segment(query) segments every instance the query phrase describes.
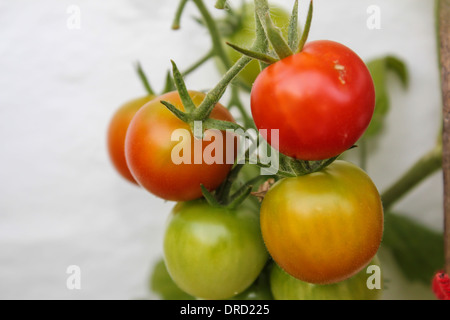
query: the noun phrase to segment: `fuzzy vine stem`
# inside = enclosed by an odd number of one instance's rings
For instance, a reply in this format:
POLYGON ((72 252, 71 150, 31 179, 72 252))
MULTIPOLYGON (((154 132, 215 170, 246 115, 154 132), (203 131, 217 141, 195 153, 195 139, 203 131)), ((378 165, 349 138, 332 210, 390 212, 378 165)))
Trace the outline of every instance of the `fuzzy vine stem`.
POLYGON ((213 50, 212 50, 195 62, 189 67, 184 71, 183 70, 182 75, 183 77, 188 75, 194 71, 205 63, 215 55, 213 50))
POLYGON ((186 4, 188 0, 181 0, 177 8, 176 12, 175 17, 172 23, 172 29, 175 30, 179 29, 180 27, 180 21, 182 13, 186 4))
POLYGON ((226 69, 228 69, 232 66, 229 58, 225 51, 224 47, 221 40, 221 36, 216 24, 213 18, 207 8, 204 4, 203 0, 193 0, 199 11, 202 16, 208 30, 211 38, 214 51, 216 55, 220 58, 226 69))
POLYGON ((255 128, 255 125, 251 117, 248 113, 241 101, 240 98, 239 92, 239 88, 235 86, 231 86, 231 97, 229 105, 230 108, 234 106, 238 109, 242 117, 242 121, 245 128, 255 128))
POLYGON ((386 191, 382 193, 381 197, 383 202, 383 206, 386 212, 390 207, 399 200, 426 178, 440 169, 442 164, 442 146, 438 143, 435 147, 424 155, 417 161, 390 187, 386 191))

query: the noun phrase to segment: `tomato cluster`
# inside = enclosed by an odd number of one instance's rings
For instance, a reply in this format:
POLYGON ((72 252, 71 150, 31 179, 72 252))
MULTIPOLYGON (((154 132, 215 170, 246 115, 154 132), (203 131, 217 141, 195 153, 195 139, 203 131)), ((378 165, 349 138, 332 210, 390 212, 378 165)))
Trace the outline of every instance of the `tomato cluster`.
MULTIPOLYGON (((290 177, 275 175, 276 183, 267 190, 261 203, 255 204, 256 197, 240 197, 241 191, 230 197, 234 166, 225 160, 229 147, 226 142, 218 152, 223 156, 223 161, 209 163, 203 156, 212 143, 206 132, 202 137, 194 136, 192 123, 176 115, 189 111, 183 103, 187 98, 178 90, 155 97, 150 96, 132 101, 120 109, 112 119, 108 133, 108 143, 111 158, 120 174, 161 199, 177 202, 167 221, 164 239, 164 262, 173 281, 185 292, 197 298, 208 299, 229 299, 245 293, 258 279, 267 265, 271 265, 270 285, 275 299, 347 298, 375 298, 379 295, 365 291, 364 268, 375 258, 383 233, 383 207, 376 187, 368 175, 356 165, 335 158, 355 144, 367 128, 374 110, 375 96, 372 78, 363 61, 349 48, 336 42, 321 40, 307 43, 301 51, 275 62, 253 77, 247 68, 244 79, 252 84, 251 97, 251 110, 256 127, 279 154, 293 163, 311 165, 315 161, 330 162, 305 174, 290 177), (181 155, 186 162, 174 162, 174 148, 180 144, 190 153, 181 155), (275 145, 270 136, 263 133, 279 131, 279 143, 275 145), (184 130, 184 134, 173 136, 176 130, 184 130), (171 111, 167 104, 177 109, 171 111), (200 139, 200 148, 195 146, 200 139)), ((217 102, 208 114, 208 119, 232 123, 236 122, 226 107, 217 102)), ((198 108, 207 97, 203 92, 187 91, 194 108, 198 108)), ((236 148, 236 139, 226 139, 227 132, 220 130, 223 140, 232 142, 232 149, 236 148)))

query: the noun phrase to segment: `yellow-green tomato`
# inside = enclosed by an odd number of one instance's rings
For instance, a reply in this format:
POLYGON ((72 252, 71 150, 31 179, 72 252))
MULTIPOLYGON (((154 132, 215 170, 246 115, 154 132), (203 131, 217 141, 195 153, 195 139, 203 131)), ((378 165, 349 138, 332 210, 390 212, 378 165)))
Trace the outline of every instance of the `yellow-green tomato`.
POLYGON ((380 263, 376 255, 371 262, 357 274, 350 278, 337 283, 321 285, 305 282, 297 279, 291 276, 281 269, 277 264, 273 264, 270 276, 270 283, 273 296, 277 300, 376 300, 381 298, 383 287, 383 281, 380 263))
MULTIPOLYGON (((232 34, 226 38, 226 41, 243 48, 250 48, 254 41, 256 36, 255 29, 255 16, 253 3, 245 3, 245 9, 241 8, 239 12, 244 12, 244 16, 242 20, 242 25, 232 34)), ((281 29, 283 36, 287 39, 290 14, 285 10, 282 7, 271 5, 270 10, 271 19, 277 27, 281 29)), ((260 72, 259 62, 257 60, 253 60, 240 72, 238 77, 246 84, 251 87, 256 78, 260 72)), ((227 45, 226 50, 232 64, 234 64, 242 55, 238 52, 227 45)))
POLYGON ((211 300, 228 299, 246 290, 257 278, 269 257, 261 236, 258 212, 243 205, 234 210, 222 207, 213 207, 203 200, 193 200, 195 201, 178 203, 174 208, 169 217, 163 243, 164 253, 164 258, 168 272, 176 284, 184 291, 198 298, 211 300))
POLYGON ((263 238, 267 248, 273 259, 287 272, 294 277, 303 281, 319 284, 328 284, 344 280, 354 275, 370 262, 377 252, 382 238, 383 228, 383 209, 380 197, 376 187, 368 175, 360 168, 349 162, 337 160, 321 171, 297 177, 281 179, 269 189, 262 203, 260 220, 263 238))

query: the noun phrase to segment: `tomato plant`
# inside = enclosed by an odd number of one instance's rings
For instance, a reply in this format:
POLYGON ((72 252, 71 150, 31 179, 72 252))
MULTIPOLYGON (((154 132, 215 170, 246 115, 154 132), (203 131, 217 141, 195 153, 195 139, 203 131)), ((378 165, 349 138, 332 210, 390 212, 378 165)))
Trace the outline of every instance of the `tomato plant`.
MULTIPOLYGON (((133 176, 140 185, 153 194, 166 200, 183 201, 195 199, 202 196, 200 185, 203 184, 209 191, 217 188, 226 177, 232 166, 226 159, 226 148, 234 148, 235 141, 222 132, 223 146, 222 152, 223 156, 222 161, 209 164, 204 157, 205 151, 214 140, 202 140, 200 148, 194 149, 195 139, 190 126, 173 115, 160 101, 168 101, 183 111, 184 107, 177 91, 173 91, 160 96, 144 106, 137 112, 130 124, 126 136, 125 151, 127 163, 133 176), (174 162, 172 158, 172 152, 176 146, 181 144, 181 150, 193 150, 185 162, 179 163, 174 162), (172 138, 173 132, 178 129, 184 129, 187 134, 179 139, 172 138)), ((233 121, 233 118, 227 109, 218 103, 211 112, 212 119, 233 121)), ((189 91, 190 96, 196 105, 200 104, 206 96, 203 92, 189 91)))
MULTIPOLYGON (((421 181, 442 167, 443 155, 442 139, 390 187, 380 195, 373 181, 364 170, 367 160, 367 146, 381 131, 389 106, 386 72, 395 71, 406 87, 409 81, 405 63, 393 56, 378 58, 366 64, 354 51, 343 44, 328 40, 307 41, 314 7, 311 0, 302 33, 298 25, 298 0, 290 15, 264 0, 244 5, 235 12, 225 0, 216 0, 216 7, 229 9, 226 21, 214 19, 203 0, 180 0, 173 25, 176 30, 187 2, 196 6, 202 17, 197 19, 208 31, 213 47, 182 73, 172 60, 172 74, 166 77, 164 93, 136 109, 120 112, 113 134, 122 134, 111 143, 114 154, 124 155, 120 168, 129 170, 129 178, 160 198, 178 202, 169 216, 163 240, 164 263, 155 269, 152 285, 164 298, 223 299, 378 299, 381 291, 369 289, 365 268, 369 263, 379 265, 377 254, 381 244, 390 249, 404 274, 414 280, 429 281, 432 271, 442 268, 443 236, 391 211, 392 205, 421 181), (205 93, 189 90, 184 78, 211 58, 226 68, 219 82, 205 93), (246 136, 251 129, 257 129, 275 150, 270 151, 271 167, 257 148, 246 147, 244 154, 236 157, 237 135, 246 136), (359 151, 359 166, 337 158, 356 145, 359 151), (251 116, 246 109, 240 91, 250 94, 251 116), (198 123, 202 128, 215 130, 216 136, 202 129, 196 133, 198 123), (204 158, 208 153, 216 159, 212 163, 204 158), (234 163, 230 163, 228 155, 232 149, 234 163), (230 111, 237 111, 236 121, 230 111), (228 102, 224 102, 229 87, 228 102)), ((439 297, 446 297, 448 286, 448 268, 434 277, 433 288, 439 297)), ((139 74, 149 94, 154 95, 142 70, 139 74)))
MULTIPOLYGON (((285 58, 267 67, 257 78, 252 89, 251 98, 251 106, 253 118, 258 129, 279 130, 279 145, 271 145, 284 154, 297 159, 308 160, 318 160, 330 158, 339 155, 354 145, 368 127, 374 111, 375 93, 372 78, 366 65, 352 50, 341 44, 326 40, 308 42, 300 52, 285 58)), ((271 134, 261 133, 271 144, 271 134)))
POLYGON ((383 209, 379 194, 374 184, 367 174, 356 166, 348 162, 337 160, 321 171, 298 177, 283 179, 271 187, 265 196, 261 206, 261 226, 263 238, 271 256, 284 270, 294 277, 307 282, 323 284, 345 280, 360 271, 373 257, 379 248, 383 231, 383 209))
POLYGON ((177 204, 170 215, 164 238, 164 257, 168 272, 176 284, 184 291, 196 297, 207 299, 225 299, 230 298, 242 292, 252 285, 262 270, 267 260, 268 256, 262 240, 258 220, 258 212, 249 209, 243 205, 235 209, 229 208, 213 207, 203 200, 197 200, 177 204))
POLYGON ((113 165, 120 175, 129 181, 137 184, 128 167, 125 157, 125 138, 128 127, 132 119, 138 110, 146 103, 152 100, 155 97, 152 95, 149 95, 131 100, 120 107, 113 115, 108 126, 107 137, 107 143, 108 153, 113 165))
MULTIPOLYGON (((302 281, 291 276, 282 270, 277 264, 273 264, 271 271, 270 278, 271 290, 276 300, 377 300, 381 298, 382 294, 382 276, 380 275, 380 280, 379 288, 369 288, 367 284, 371 273, 364 268, 355 275, 345 280, 336 283, 323 285, 310 283, 302 281)), ((381 270, 379 258, 375 256, 368 266, 376 266, 381 270)))

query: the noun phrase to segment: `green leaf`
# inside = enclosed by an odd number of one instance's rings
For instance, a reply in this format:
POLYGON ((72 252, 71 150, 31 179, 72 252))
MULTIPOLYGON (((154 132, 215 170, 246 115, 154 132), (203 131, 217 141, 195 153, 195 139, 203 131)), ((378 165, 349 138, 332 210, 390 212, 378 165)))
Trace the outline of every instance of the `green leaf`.
POLYGON ((385 214, 385 226, 382 244, 386 248, 390 249, 398 265, 409 280, 414 281, 419 281, 425 284, 429 285, 434 273, 438 270, 443 268, 444 264, 444 243, 443 234, 433 230, 404 215, 389 212, 385 214))
POLYGON ((179 288, 174 282, 170 276, 167 270, 163 258, 154 265, 149 281, 149 286, 150 290, 158 295, 161 299, 166 300, 195 300, 196 298, 188 294, 179 288))
POLYGON ((390 109, 390 101, 388 91, 387 75, 389 71, 394 72, 400 80, 405 88, 407 88, 409 83, 409 77, 406 65, 402 60, 396 57, 388 55, 384 57, 371 60, 366 64, 372 76, 375 88, 375 110, 371 122, 363 137, 373 137, 382 132, 385 119, 390 109))
POLYGON ((404 62, 396 57, 392 56, 386 56, 385 61, 386 59, 386 65, 388 70, 394 71, 397 74, 405 88, 407 88, 409 84, 409 77, 408 70, 404 62))

